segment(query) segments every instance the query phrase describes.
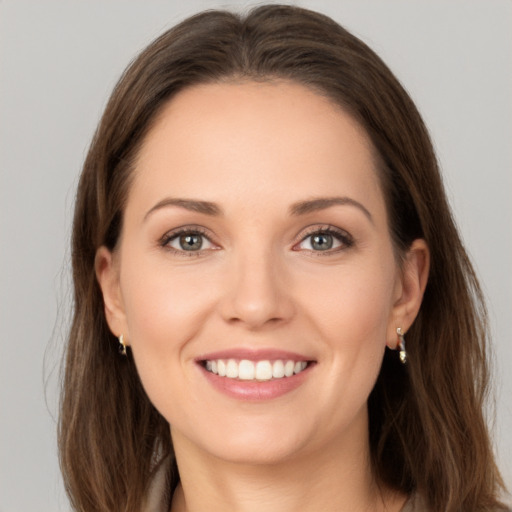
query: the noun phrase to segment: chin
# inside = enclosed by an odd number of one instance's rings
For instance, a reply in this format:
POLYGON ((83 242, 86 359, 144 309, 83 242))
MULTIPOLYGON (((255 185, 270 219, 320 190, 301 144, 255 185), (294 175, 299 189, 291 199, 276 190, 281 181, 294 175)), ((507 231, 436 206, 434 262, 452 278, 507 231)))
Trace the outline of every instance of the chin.
POLYGON ((283 443, 281 439, 277 440, 270 440, 266 438, 258 441, 253 440, 249 440, 242 442, 235 440, 228 443, 215 453, 212 454, 217 457, 233 464, 258 466, 269 465, 276 465, 292 459, 300 454, 302 445, 288 442, 283 443))
MULTIPOLYGON (((210 422, 208 431, 194 432, 189 431, 187 442, 190 448, 194 447, 200 451, 218 459, 235 464, 248 465, 272 465, 292 459, 300 454, 309 443, 308 429, 303 427, 294 431, 292 427, 281 424, 275 426, 276 420, 272 426, 264 423, 247 425, 247 422, 239 422, 233 421, 231 425, 215 426, 210 422)), ((171 429, 175 446, 183 445, 183 439, 175 429, 171 429)))

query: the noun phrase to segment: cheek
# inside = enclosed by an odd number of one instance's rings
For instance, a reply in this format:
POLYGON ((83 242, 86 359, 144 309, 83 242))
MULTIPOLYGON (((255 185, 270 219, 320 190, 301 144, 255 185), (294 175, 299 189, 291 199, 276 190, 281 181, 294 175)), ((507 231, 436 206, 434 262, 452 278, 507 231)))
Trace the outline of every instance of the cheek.
POLYGON ((158 394, 164 382, 178 375, 178 370, 186 361, 194 340, 203 326, 203 319, 207 317, 213 303, 212 288, 199 274, 174 268, 171 272, 166 258, 142 258, 133 252, 124 259, 120 278, 124 309, 126 314, 127 336, 143 384, 152 400, 158 403, 158 394))
POLYGON ((326 337, 340 344, 357 349, 361 346, 376 344, 385 344, 387 327, 393 305, 393 287, 395 276, 394 268, 391 264, 383 267, 378 261, 371 265, 354 265, 332 269, 321 276, 317 275, 313 285, 304 281, 301 288, 298 292, 298 296, 303 297, 303 310, 309 313, 316 324, 324 332, 326 337))
POLYGON ((212 302, 213 298, 208 278, 186 268, 172 268, 163 257, 154 258, 142 257, 132 254, 123 261, 123 269, 121 273, 121 287, 131 344, 135 347, 143 344, 149 351, 153 345, 163 349, 175 350, 177 344, 192 337, 195 331, 200 325, 199 319, 205 315, 212 302))
POLYGON ((384 272, 379 261, 372 265, 352 265, 347 269, 340 268, 329 277, 316 282, 320 285, 310 289, 309 302, 303 305, 303 310, 309 312, 311 322, 317 330, 318 336, 326 346, 330 369, 329 380, 335 384, 332 390, 333 395, 325 398, 337 403, 341 397, 348 410, 357 410, 366 400, 374 385, 380 369, 387 339, 388 325, 393 307, 393 287, 395 275, 394 265, 386 266, 384 272))
POLYGON ((203 319, 208 316, 213 300, 210 286, 199 286, 202 279, 191 279, 190 273, 170 271, 166 264, 161 265, 152 261, 146 265, 141 259, 126 259, 121 279, 121 285, 126 315, 128 338, 141 382, 152 403, 166 419, 182 417, 190 405, 183 401, 187 395, 189 401, 193 401, 187 393, 188 369, 194 343, 204 325, 203 319))

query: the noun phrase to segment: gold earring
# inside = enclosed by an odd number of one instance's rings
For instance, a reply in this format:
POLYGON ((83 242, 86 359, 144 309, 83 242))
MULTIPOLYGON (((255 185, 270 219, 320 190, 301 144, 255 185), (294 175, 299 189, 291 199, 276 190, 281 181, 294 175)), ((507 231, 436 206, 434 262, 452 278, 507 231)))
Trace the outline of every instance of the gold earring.
POLYGON ((119 346, 118 349, 120 354, 124 356, 126 356, 127 355, 126 346, 124 342, 123 335, 122 333, 118 338, 119 342, 119 346))
POLYGON ((402 364, 406 364, 407 360, 407 354, 405 346, 405 342, 404 335, 401 328, 399 326, 397 329, 398 343, 398 347, 400 351, 399 354, 400 360, 402 364))

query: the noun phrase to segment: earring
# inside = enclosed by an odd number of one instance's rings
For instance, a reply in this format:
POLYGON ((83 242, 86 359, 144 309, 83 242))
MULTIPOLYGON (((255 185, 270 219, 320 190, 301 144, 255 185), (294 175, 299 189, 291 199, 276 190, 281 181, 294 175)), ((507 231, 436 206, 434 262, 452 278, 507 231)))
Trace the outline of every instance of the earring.
POLYGON ((119 341, 119 345, 118 349, 120 354, 124 356, 126 356, 127 355, 126 346, 124 342, 123 335, 124 334, 121 334, 118 339, 119 341))
POLYGON ((398 347, 400 351, 399 354, 400 360, 402 364, 406 364, 407 360, 407 354, 405 346, 405 342, 404 335, 401 328, 397 328, 398 343, 398 347))

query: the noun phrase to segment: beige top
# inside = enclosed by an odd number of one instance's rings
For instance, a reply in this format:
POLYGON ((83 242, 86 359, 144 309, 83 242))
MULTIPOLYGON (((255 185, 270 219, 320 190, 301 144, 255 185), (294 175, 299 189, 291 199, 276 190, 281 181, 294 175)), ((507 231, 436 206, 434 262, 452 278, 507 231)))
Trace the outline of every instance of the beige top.
POLYGON ((400 512, 428 512, 427 508, 423 500, 420 495, 413 494, 403 507, 400 512))
POLYGON ((145 505, 142 510, 142 512, 168 512, 168 491, 169 493, 167 482, 167 464, 163 464, 156 473, 151 483, 145 505))

